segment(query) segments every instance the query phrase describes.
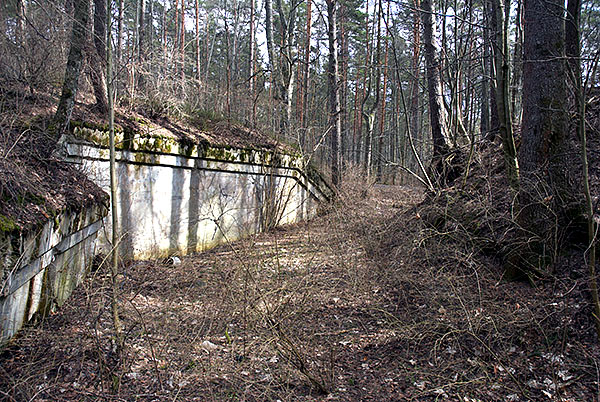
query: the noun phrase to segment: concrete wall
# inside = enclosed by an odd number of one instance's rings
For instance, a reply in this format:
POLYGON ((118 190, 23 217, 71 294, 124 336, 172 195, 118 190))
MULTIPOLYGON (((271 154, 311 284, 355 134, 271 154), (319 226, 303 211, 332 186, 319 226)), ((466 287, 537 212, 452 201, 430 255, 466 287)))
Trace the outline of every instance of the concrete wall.
MULTIPOLYGON (((303 172, 301 159, 290 155, 261 150, 210 147, 205 145, 183 145, 173 140, 161 138, 149 143, 146 138, 129 143, 129 149, 117 150, 118 202, 119 229, 122 236, 120 251, 123 257, 133 259, 150 259, 197 252, 268 228, 309 218, 316 214, 319 203, 329 199, 331 191, 316 173, 311 179, 303 172)), ((109 187, 108 154, 106 147, 89 141, 72 140, 67 146, 68 160, 82 165, 89 177, 107 191, 109 187)), ((78 127, 76 134, 78 138, 103 138, 104 133, 78 127)), ((105 239, 102 243, 107 249, 110 243, 105 239)))
POLYGON ((62 305, 74 289, 83 279, 95 253, 95 239, 103 224, 102 218, 108 213, 105 206, 95 205, 78 212, 65 212, 48 221, 36 231, 25 235, 16 232, 0 233, 0 251, 2 258, 0 277, 0 345, 12 338, 21 327, 33 318, 36 313, 44 314, 62 305))

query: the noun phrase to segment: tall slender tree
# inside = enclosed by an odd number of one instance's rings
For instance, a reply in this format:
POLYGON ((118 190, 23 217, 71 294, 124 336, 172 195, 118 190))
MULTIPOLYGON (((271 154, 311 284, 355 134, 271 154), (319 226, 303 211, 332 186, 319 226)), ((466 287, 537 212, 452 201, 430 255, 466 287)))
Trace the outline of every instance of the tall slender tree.
POLYGON ((497 25, 493 45, 495 73, 496 104, 498 112, 499 122, 499 132, 502 139, 505 164, 509 181, 514 189, 518 188, 519 172, 519 168, 515 143, 512 127, 512 115, 510 109, 510 99, 509 48, 508 44, 509 28, 510 2, 506 0, 493 0, 492 3, 497 25))
POLYGON ((328 13, 328 31, 329 53, 328 78, 329 105, 330 107, 330 124, 333 128, 331 135, 331 159, 332 183, 335 187, 339 187, 341 183, 342 149, 341 150, 342 137, 341 113, 340 108, 339 76, 337 21, 337 0, 326 0, 328 13))

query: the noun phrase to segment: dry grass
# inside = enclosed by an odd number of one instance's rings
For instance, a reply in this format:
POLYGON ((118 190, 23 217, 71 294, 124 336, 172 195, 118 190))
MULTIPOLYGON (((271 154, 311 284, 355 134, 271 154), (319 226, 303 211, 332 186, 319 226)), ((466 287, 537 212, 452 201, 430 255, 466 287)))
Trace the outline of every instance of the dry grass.
MULTIPOLYGON (((464 239, 434 230, 420 219, 418 206, 424 194, 409 188, 381 186, 366 186, 349 179, 336 206, 312 222, 286 227, 191 257, 176 266, 155 262, 139 262, 124 269, 121 298, 128 345, 121 372, 115 371, 111 345, 108 282, 104 269, 95 272, 60 313, 25 331, 0 356, 0 394, 7 400, 71 401, 76 400, 246 401, 393 400, 437 401, 552 400, 590 401, 598 397, 598 349, 593 339, 583 277, 574 275, 539 284, 536 289, 522 283, 507 283, 501 280, 502 271, 496 262, 464 247, 464 239), (122 374, 119 392, 110 392, 113 375, 122 374)), ((577 255, 564 263, 578 263, 577 255)))

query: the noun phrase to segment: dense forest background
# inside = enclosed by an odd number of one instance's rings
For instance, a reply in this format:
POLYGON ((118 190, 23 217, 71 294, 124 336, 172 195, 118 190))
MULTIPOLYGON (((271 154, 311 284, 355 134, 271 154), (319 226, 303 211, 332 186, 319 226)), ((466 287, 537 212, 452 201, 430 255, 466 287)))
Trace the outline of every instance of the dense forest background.
MULTIPOLYGON (((559 98, 574 97, 574 74, 581 77, 585 100, 597 93, 600 7, 595 0, 569 2, 567 11, 560 2, 527 5, 522 1, 422 1, 404 2, 378 1, 260 1, 119 0, 114 2, 109 20, 115 64, 114 81, 117 106, 151 116, 194 120, 206 115, 234 120, 271 132, 298 146, 304 154, 322 166, 359 165, 382 180, 403 182, 409 176, 398 171, 412 171, 424 182, 434 154, 445 155, 456 149, 466 159, 471 148, 499 135, 506 139, 505 152, 515 155, 513 135, 519 136, 526 108, 524 58, 558 58, 569 57, 569 69, 561 63, 546 62, 556 72, 553 81, 566 85, 559 98), (534 42, 560 41, 548 56, 527 48, 527 37, 534 42), (546 37, 533 38, 537 31, 546 31, 558 27, 546 37), (328 67, 335 61, 335 72, 328 67)), ((73 41, 72 28, 83 24, 85 38, 78 101, 97 105, 98 111, 106 111, 105 69, 106 9, 105 1, 46 1, 10 0, 1 4, 0 75, 4 107, 37 93, 60 97, 70 47, 73 41), (85 19, 74 12, 79 5, 89 10, 85 19)), ((534 72, 530 79, 543 82, 543 77, 534 72)), ((575 102, 568 103, 566 111, 575 112, 575 102)))

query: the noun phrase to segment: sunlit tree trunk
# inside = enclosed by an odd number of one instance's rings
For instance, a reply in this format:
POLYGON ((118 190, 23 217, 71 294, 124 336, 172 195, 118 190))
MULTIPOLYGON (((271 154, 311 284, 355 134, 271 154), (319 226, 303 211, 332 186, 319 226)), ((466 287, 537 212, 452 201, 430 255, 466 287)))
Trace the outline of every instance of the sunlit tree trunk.
POLYGON ((103 115, 107 113, 108 109, 106 88, 105 75, 106 47, 106 0, 94 0, 94 24, 93 40, 95 51, 90 59, 93 63, 91 67, 92 72, 91 75, 93 88, 96 101, 95 107, 103 115))
POLYGON ((427 84, 429 104, 429 113, 433 144, 433 148, 434 164, 439 163, 441 159, 450 150, 450 138, 447 125, 447 120, 444 107, 442 89, 440 79, 440 72, 441 64, 439 55, 439 51, 435 43, 435 27, 433 22, 434 10, 431 0, 425 0, 421 1, 422 9, 423 35, 427 73, 427 84))
POLYGON ((332 184, 336 187, 341 186, 341 167, 342 159, 341 140, 342 132, 340 106, 339 81, 338 50, 337 23, 337 13, 336 0, 327 0, 328 20, 329 57, 328 76, 328 85, 330 113, 330 123, 333 127, 331 135, 331 158, 332 184))

